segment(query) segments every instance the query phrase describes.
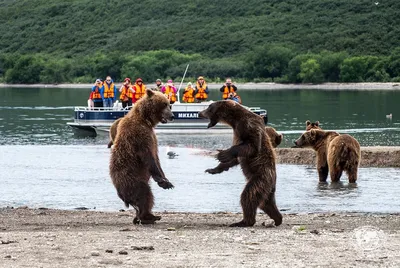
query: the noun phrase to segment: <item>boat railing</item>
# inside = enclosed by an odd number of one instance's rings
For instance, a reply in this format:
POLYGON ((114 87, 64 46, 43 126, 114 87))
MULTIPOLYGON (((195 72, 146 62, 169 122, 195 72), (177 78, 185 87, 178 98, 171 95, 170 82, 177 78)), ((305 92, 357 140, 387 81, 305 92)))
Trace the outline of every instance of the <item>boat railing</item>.
POLYGON ((80 106, 76 106, 75 109, 75 111, 92 111, 101 112, 118 111, 127 111, 131 109, 132 107, 133 106, 128 106, 124 108, 120 107, 94 107, 80 106))

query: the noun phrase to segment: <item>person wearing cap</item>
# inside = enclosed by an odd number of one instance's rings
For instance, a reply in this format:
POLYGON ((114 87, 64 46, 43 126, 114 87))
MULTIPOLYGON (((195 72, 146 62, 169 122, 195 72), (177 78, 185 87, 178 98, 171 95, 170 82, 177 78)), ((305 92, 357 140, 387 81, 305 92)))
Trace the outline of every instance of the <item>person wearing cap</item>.
POLYGON ((122 107, 125 108, 128 106, 132 106, 134 95, 135 97, 135 92, 133 88, 132 87, 130 78, 125 78, 123 83, 119 90, 121 92, 120 97, 120 99, 122 103, 122 107))
POLYGON ((117 94, 117 88, 114 83, 110 76, 107 76, 106 79, 103 84, 104 90, 103 88, 104 107, 113 107, 113 102, 115 101, 117 94))
POLYGON ((133 99, 133 103, 134 103, 145 95, 146 90, 146 86, 144 84, 142 79, 141 78, 137 78, 133 87, 133 88, 135 92, 135 98, 133 99))
POLYGON ((91 98, 93 102, 93 106, 96 108, 97 107, 103 107, 103 89, 104 89, 102 81, 100 79, 96 79, 95 83, 92 87, 92 91, 91 98))
POLYGON ((230 78, 227 78, 225 83, 224 84, 220 89, 220 92, 222 92, 222 99, 227 100, 229 96, 229 94, 234 93, 236 93, 237 89, 237 88, 232 82, 230 78))
POLYGON ((194 95, 195 93, 195 102, 199 103, 207 100, 209 91, 208 88, 206 81, 205 81, 203 76, 199 76, 197 80, 194 95))
POLYGON ((152 88, 152 90, 157 91, 161 91, 162 87, 164 86, 161 80, 162 79, 157 79, 156 82, 156 84, 154 88, 152 88))
POLYGON ((195 94, 194 93, 194 89, 191 82, 188 82, 188 83, 185 89, 184 88, 183 99, 182 97, 183 102, 188 103, 194 103, 195 97, 194 99, 195 94))
POLYGON ((173 83, 173 80, 168 80, 166 85, 162 87, 161 92, 169 99, 170 103, 171 104, 175 103, 177 99, 176 98, 176 94, 177 90, 173 83))

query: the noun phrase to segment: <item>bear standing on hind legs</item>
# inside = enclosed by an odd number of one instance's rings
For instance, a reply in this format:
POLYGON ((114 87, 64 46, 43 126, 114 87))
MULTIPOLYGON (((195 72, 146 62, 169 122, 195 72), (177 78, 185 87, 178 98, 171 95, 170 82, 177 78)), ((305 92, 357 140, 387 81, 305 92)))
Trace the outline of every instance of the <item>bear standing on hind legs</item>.
POLYGON ((358 168, 361 157, 361 153, 360 146, 357 140, 351 136, 347 134, 340 135, 339 133, 332 131, 325 131, 318 129, 312 129, 302 134, 302 136, 294 142, 297 147, 312 147, 317 153, 317 168, 319 175, 319 182, 326 182, 329 171, 332 182, 339 182, 341 176, 344 170, 347 172, 349 183, 355 183, 358 175, 358 168))
POLYGON ((230 227, 240 227, 253 226, 256 221, 256 216, 257 208, 261 209, 270 217, 274 220, 276 227, 282 223, 282 216, 277 207, 275 202, 276 180, 276 172, 275 153, 265 129, 265 125, 263 119, 254 113, 246 109, 236 102, 228 100, 213 102, 208 108, 198 113, 200 118, 209 118, 208 128, 215 126, 219 122, 226 123, 232 127, 234 132, 233 146, 225 150, 220 150, 216 157, 220 162, 218 166, 212 169, 207 169, 206 172, 213 174, 221 173, 236 165, 240 164, 247 181, 247 183, 241 195, 241 204, 243 212, 243 220, 239 222, 231 224, 230 227))
POLYGON ((154 203, 154 198, 149 184, 150 176, 157 182, 159 186, 165 189, 173 188, 173 186, 166 177, 160 165, 158 154, 158 147, 157 138, 154 131, 154 127, 160 122, 165 124, 169 120, 173 120, 173 114, 170 107, 169 100, 161 93, 150 90, 146 90, 146 95, 136 102, 134 106, 118 125, 110 160, 110 173, 112 181, 117 191, 118 195, 123 201, 128 208, 130 204, 136 211, 136 216, 133 221, 136 224, 140 223, 145 224, 152 224, 162 217, 153 215, 151 211, 154 203))

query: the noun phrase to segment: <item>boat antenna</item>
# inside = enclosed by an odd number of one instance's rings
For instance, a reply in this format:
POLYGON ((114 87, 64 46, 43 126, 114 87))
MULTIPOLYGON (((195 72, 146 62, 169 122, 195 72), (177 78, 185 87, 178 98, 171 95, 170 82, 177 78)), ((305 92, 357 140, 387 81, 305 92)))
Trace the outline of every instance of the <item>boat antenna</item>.
POLYGON ((183 82, 189 66, 189 64, 188 64, 185 71, 180 84, 177 92, 178 102, 180 102, 179 92, 181 88, 183 82))

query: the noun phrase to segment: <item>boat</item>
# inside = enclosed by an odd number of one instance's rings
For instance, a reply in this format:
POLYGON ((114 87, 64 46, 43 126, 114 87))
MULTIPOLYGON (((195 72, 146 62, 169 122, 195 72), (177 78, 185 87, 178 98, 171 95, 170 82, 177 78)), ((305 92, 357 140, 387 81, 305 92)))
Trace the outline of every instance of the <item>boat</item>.
MULTIPOLYGON (((165 124, 158 124, 155 129, 156 133, 197 133, 206 131, 210 133, 214 132, 219 133, 228 133, 232 132, 232 128, 224 124, 219 123, 211 129, 207 129, 207 127, 209 120, 198 117, 198 112, 207 108, 214 101, 206 101, 208 102, 194 103, 183 103, 177 102, 172 105, 172 111, 174 115, 174 120, 165 124)), ((121 103, 117 102, 112 108, 106 107, 96 108, 92 107, 78 106, 74 107, 74 122, 66 122, 73 130, 76 135, 83 136, 90 136, 94 137, 103 133, 108 133, 110 128, 114 121, 126 115, 129 111, 131 107, 122 108, 121 103)), ((268 120, 267 110, 257 107, 249 107, 242 105, 249 110, 263 117, 265 124, 267 124, 268 120)))

